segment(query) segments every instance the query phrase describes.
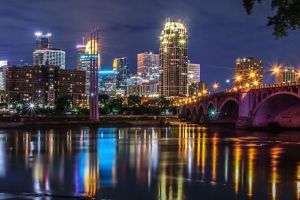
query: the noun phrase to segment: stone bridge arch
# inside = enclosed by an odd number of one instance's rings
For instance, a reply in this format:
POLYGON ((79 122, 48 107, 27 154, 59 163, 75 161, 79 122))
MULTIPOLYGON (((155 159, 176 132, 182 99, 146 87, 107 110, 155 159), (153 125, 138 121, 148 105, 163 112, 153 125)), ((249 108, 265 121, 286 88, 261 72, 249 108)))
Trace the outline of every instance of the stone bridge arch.
POLYGON ((218 110, 218 119, 224 122, 234 122, 238 119, 239 115, 239 102, 236 98, 230 97, 223 101, 218 110))
POLYGON ((300 120, 298 116, 300 116, 300 96, 292 92, 284 91, 273 93, 263 99, 254 109, 252 113, 252 125, 256 127, 264 127, 269 125, 272 123, 277 123, 283 127, 300 127, 300 120))

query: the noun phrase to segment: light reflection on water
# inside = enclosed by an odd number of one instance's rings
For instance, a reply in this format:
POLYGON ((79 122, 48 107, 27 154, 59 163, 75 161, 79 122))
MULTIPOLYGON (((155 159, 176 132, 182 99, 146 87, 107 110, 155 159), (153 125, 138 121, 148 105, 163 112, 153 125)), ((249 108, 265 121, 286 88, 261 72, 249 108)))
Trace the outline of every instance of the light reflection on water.
POLYGON ((0 193, 17 194, 27 192, 72 195, 86 195, 106 199, 224 199, 300 199, 300 160, 299 149, 300 132, 287 132, 276 135, 270 135, 263 133, 230 130, 218 128, 206 128, 192 125, 180 124, 182 125, 165 128, 81 128, 65 129, 0 131, 0 193))

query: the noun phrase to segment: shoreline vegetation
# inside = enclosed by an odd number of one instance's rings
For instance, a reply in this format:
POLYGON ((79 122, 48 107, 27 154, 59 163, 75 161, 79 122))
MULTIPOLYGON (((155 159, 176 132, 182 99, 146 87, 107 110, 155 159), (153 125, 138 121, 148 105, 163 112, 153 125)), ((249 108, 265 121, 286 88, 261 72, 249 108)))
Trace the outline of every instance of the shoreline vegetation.
POLYGON ((153 126, 157 127, 180 122, 180 120, 177 115, 157 115, 159 116, 151 115, 101 115, 99 121, 90 121, 86 115, 84 116, 43 116, 29 117, 11 118, 13 117, 5 118, 0 118, 0 129, 19 128, 24 128, 41 126, 45 127, 54 126, 70 126, 68 125, 77 126, 94 126, 117 127, 144 126, 153 126))

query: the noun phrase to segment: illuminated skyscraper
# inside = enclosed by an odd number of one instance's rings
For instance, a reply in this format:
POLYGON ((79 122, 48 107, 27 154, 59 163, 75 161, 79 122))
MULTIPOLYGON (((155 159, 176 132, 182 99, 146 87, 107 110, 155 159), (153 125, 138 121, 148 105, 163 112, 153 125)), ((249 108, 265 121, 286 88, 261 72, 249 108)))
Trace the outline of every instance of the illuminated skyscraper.
POLYGON ((35 49, 38 50, 43 49, 47 49, 51 48, 50 37, 51 39, 52 34, 50 33, 44 34, 41 32, 37 32, 35 33, 36 39, 36 44, 35 49))
POLYGON ((113 70, 117 71, 117 89, 121 89, 125 91, 126 91, 127 84, 126 81, 129 76, 128 60, 127 57, 124 57, 120 58, 115 58, 113 62, 113 70))
POLYGON ((4 91, 5 89, 5 83, 6 79, 5 76, 6 68, 8 64, 8 61, 6 60, 0 60, 0 91, 4 91))
POLYGON ((200 82, 200 64, 194 64, 189 62, 188 65, 188 83, 195 83, 200 82))
POLYGON ((50 42, 50 37, 53 35, 50 33, 44 34, 40 32, 36 32, 38 33, 35 33, 36 39, 35 51, 33 53, 33 61, 34 59, 33 65, 51 65, 60 67, 61 69, 65 69, 65 53, 64 51, 60 49, 52 48, 52 46, 50 42))
POLYGON ((108 69, 102 70, 102 68, 99 72, 99 90, 100 94, 106 94, 110 96, 115 96, 116 94, 116 80, 117 72, 114 70, 108 69))
POLYGON ((238 87, 248 87, 255 86, 259 85, 263 83, 263 62, 260 60, 252 57, 248 57, 246 58, 240 58, 236 59, 235 66, 235 86, 238 87))
MULTIPOLYGON (((85 71, 86 75, 86 92, 87 96, 89 94, 90 82, 90 44, 91 42, 89 41, 85 44, 81 44, 76 46, 77 52, 77 69, 83 71, 85 71)), ((95 57, 99 56, 98 57, 98 64, 100 67, 100 55, 91 55, 95 57)))
POLYGON ((188 54, 188 40, 187 29, 185 25, 180 20, 176 21, 171 20, 167 19, 163 29, 161 33, 160 40, 160 67, 161 65, 160 74, 160 95, 165 96, 187 96, 187 76, 188 54))
POLYGON ((151 52, 145 52, 137 55, 137 74, 143 78, 146 79, 157 79, 158 81, 159 75, 159 54, 154 54, 151 52))

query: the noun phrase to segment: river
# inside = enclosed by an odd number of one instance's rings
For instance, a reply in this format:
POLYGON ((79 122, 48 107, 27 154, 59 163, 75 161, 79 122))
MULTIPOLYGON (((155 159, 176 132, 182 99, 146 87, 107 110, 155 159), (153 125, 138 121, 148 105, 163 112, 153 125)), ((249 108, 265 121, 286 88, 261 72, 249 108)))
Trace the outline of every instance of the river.
POLYGON ((69 199, 78 196, 94 197, 98 199, 157 199, 162 200, 185 199, 217 200, 222 199, 245 199, 274 200, 278 199, 289 200, 300 200, 300 131, 290 131, 273 134, 264 132, 240 131, 227 127, 206 127, 182 123, 177 126, 172 126, 164 128, 150 127, 110 128, 91 128, 83 127, 43 129, 5 130, 0 130, 0 199, 14 198, 41 199, 69 199))

